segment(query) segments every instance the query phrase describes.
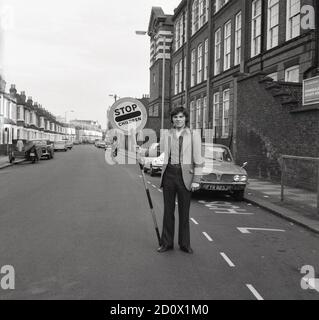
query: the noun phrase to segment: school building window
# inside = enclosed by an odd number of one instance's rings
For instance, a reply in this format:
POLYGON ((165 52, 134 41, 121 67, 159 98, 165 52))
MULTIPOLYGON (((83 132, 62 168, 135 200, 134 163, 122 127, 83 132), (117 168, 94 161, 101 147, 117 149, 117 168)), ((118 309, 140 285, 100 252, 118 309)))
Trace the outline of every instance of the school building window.
POLYGON ((229 136, 229 116, 230 98, 230 90, 228 89, 223 91, 223 104, 222 127, 222 137, 224 138, 228 138, 229 136))
POLYGON ((215 93, 213 97, 213 128, 214 138, 218 138, 219 136, 219 120, 220 116, 219 116, 220 98, 220 93, 218 92, 219 93, 215 93))
POLYGON ((197 63, 197 83, 201 83, 202 81, 202 73, 203 59, 202 54, 203 56, 203 48, 202 44, 199 44, 198 48, 197 63))
POLYGON ((242 16, 240 11, 236 16, 235 19, 235 51, 234 64, 236 65, 240 64, 241 60, 241 40, 242 22, 242 16))
POLYGON ((215 33, 215 55, 214 60, 215 58, 214 65, 214 74, 217 75, 221 72, 221 29, 218 29, 215 33))
POLYGON ((275 47, 278 46, 279 25, 279 0, 268 0, 268 13, 267 42, 267 49, 270 49, 275 47))
POLYGON ((299 65, 288 68, 288 69, 285 70, 285 81, 288 82, 300 82, 300 70, 299 65))
POLYGON ((286 40, 289 40, 294 38, 300 35, 300 27, 301 21, 300 14, 301 9, 300 0, 287 0, 287 29, 286 40))
POLYGON ((195 86, 196 82, 196 72, 195 68, 196 60, 196 51, 197 50, 193 49, 191 55, 191 85, 192 87, 195 86))
POLYGON ((261 15, 262 5, 261 0, 254 0, 252 3, 252 27, 251 48, 251 57, 253 57, 261 53, 261 15))
POLYGON ((228 70, 230 68, 231 54, 231 21, 229 21, 225 24, 224 29, 224 70, 228 70))

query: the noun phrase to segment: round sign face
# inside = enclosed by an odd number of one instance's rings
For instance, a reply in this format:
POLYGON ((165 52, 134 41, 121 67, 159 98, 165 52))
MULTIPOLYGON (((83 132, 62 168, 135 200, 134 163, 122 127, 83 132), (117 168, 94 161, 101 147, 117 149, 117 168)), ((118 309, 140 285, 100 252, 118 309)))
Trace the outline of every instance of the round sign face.
POLYGON ((147 113, 145 107, 139 100, 132 98, 122 98, 114 103, 110 109, 108 115, 111 123, 114 129, 118 129, 122 131, 127 135, 129 135, 133 132, 137 132, 141 130, 145 127, 147 120, 147 113))

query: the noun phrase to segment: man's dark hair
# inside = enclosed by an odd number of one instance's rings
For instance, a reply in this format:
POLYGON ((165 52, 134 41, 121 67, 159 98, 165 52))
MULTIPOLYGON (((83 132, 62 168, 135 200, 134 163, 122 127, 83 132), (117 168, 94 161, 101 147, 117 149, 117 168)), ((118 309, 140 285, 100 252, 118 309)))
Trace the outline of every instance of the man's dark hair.
POLYGON ((185 122, 186 126, 188 125, 189 121, 189 115, 188 110, 181 106, 179 107, 177 107, 171 111, 170 116, 172 124, 173 122, 173 117, 180 113, 182 113, 185 117, 186 118, 185 122))

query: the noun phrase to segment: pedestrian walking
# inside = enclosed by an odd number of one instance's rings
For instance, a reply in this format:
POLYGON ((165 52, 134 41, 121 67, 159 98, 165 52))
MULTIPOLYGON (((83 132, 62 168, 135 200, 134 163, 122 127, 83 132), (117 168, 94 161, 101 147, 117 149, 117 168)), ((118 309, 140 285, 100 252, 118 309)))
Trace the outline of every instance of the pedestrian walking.
POLYGON ((179 228, 178 243, 181 250, 191 254, 193 251, 190 245, 190 236, 189 215, 191 199, 191 192, 200 189, 199 183, 201 178, 203 163, 201 152, 201 136, 195 131, 191 131, 188 127, 189 115, 186 109, 182 107, 178 107, 171 112, 172 129, 163 134, 161 141, 161 147, 165 154, 161 180, 161 186, 163 190, 164 207, 163 226, 161 238, 161 245, 157 251, 161 253, 174 249, 175 214, 176 194, 178 201, 179 223, 179 228))

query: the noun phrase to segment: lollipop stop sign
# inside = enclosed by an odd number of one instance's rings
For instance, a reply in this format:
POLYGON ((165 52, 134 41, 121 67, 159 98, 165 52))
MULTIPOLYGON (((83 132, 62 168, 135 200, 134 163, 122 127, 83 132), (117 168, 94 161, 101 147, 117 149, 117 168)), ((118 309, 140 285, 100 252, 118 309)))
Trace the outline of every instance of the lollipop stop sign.
POLYGON ((114 128, 123 131, 126 135, 130 135, 132 131, 133 132, 137 132, 141 130, 145 127, 147 120, 147 113, 145 107, 139 100, 132 98, 122 98, 113 104, 109 112, 110 120, 114 128))

